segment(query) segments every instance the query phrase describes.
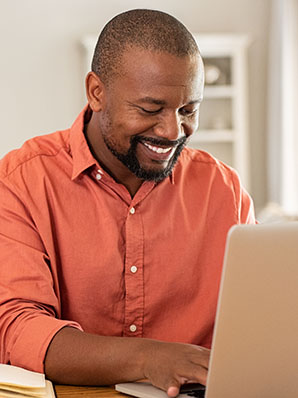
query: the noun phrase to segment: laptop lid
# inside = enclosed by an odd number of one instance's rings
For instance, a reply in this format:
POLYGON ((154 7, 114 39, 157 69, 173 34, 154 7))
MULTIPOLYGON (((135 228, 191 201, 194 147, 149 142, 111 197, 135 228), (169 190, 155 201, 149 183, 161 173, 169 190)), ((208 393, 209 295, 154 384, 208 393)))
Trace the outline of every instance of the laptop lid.
MULTIPOLYGON (((233 227, 228 234, 218 303, 205 398, 298 398, 298 379, 297 375, 298 365, 298 222, 281 224, 243 225, 233 227)), ((144 398, 165 398, 168 394, 146 383, 124 383, 116 385, 116 389, 132 396, 144 398)), ((189 393, 181 391, 179 397, 187 397, 189 393)))
POLYGON ((215 325, 206 393, 206 398, 229 398, 233 397, 250 398, 276 398, 274 397, 298 398, 298 228, 298 222, 282 224, 244 225, 232 227, 228 236, 215 325))

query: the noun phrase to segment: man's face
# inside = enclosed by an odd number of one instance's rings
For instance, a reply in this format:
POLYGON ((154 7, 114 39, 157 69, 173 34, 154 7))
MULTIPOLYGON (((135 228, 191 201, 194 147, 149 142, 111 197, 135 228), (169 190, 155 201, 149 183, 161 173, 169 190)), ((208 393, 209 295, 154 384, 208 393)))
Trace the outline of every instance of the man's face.
MULTIPOLYGON (((199 105, 202 99, 203 89, 203 67, 199 56, 176 57, 167 53, 160 53, 134 48, 125 51, 122 61, 114 80, 104 89, 104 96, 103 105, 99 115, 99 127, 104 143, 100 150, 104 156, 99 156, 114 162, 115 169, 119 168, 119 162, 139 179, 160 181, 169 175, 183 148, 187 139, 198 127, 199 105)), ((113 164, 108 165, 108 167, 113 169, 113 164)))

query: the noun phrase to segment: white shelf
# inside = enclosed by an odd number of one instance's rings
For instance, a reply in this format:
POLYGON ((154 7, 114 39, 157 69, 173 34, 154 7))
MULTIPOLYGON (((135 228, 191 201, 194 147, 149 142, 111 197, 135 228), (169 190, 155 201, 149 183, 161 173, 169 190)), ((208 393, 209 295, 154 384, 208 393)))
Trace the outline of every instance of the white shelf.
POLYGON ((200 148, 211 153, 237 170, 243 183, 248 190, 250 189, 249 168, 248 111, 247 52, 250 41, 248 37, 244 35, 222 34, 199 34, 195 36, 200 48, 205 65, 213 66, 220 70, 218 81, 219 83, 205 86, 203 103, 200 112, 200 128, 193 136, 190 140, 189 145, 195 148, 200 148), (212 129, 213 125, 218 127, 218 129, 212 129))

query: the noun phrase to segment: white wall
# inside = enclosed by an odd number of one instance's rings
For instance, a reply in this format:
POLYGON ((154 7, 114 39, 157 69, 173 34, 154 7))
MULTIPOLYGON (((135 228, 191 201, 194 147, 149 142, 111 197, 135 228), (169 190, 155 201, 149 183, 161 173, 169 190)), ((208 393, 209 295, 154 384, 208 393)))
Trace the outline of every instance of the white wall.
POLYGON ((0 112, 1 119, 0 142, 0 157, 10 150, 21 145, 25 140, 33 136, 69 127, 85 102, 84 92, 82 50, 79 42, 84 35, 98 33, 109 19, 119 12, 132 8, 155 8, 171 13, 179 19, 193 32, 206 33, 212 32, 247 33, 251 35, 252 43, 249 52, 249 63, 251 150, 251 168, 252 192, 257 208, 266 203, 265 136, 266 126, 267 52, 268 30, 270 7, 270 0, 111 0, 107 1, 93 0, 0 0, 0 46, 1 50, 0 69, 0 112))

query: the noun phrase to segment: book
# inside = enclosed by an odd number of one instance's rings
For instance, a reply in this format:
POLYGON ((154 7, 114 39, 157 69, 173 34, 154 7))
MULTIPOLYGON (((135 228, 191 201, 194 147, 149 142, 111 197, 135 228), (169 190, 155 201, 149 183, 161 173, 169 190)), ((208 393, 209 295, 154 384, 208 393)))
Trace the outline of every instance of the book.
POLYGON ((45 375, 40 373, 29 371, 25 369, 18 367, 4 364, 0 364, 0 398, 19 398, 23 397, 28 398, 55 398, 54 388, 51 382, 45 378, 45 375))

